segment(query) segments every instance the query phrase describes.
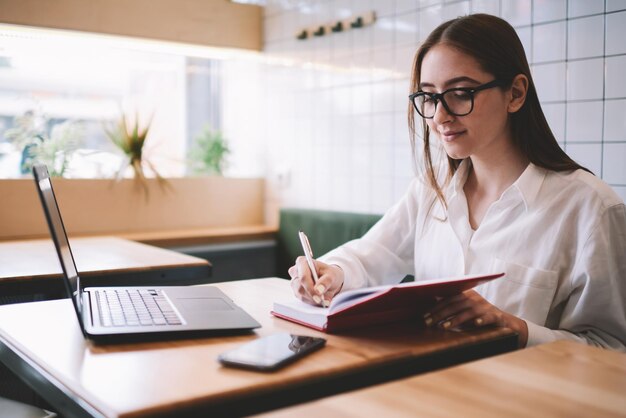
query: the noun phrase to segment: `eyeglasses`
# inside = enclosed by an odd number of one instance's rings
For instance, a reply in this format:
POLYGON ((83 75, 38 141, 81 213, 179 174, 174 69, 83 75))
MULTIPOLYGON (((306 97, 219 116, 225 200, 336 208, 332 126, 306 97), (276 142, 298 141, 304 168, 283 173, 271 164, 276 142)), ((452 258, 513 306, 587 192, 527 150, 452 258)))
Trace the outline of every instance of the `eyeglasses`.
POLYGON ((441 102, 448 113, 455 116, 465 116, 472 112, 474 105, 474 94, 480 91, 503 85, 501 81, 496 79, 485 84, 469 88, 461 87, 448 89, 441 93, 432 93, 420 91, 413 93, 409 97, 415 109, 423 118, 430 119, 434 117, 438 103, 441 102))

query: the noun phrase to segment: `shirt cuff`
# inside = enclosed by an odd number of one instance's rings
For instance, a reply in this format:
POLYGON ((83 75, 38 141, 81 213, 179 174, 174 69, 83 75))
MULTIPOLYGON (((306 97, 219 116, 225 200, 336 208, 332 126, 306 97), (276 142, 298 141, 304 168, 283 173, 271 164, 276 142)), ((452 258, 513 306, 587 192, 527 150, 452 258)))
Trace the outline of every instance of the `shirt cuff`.
POLYGON ((527 325, 528 331, 528 337, 526 347, 529 347, 541 344, 552 342, 558 340, 558 333, 554 330, 536 324, 529 321, 525 321, 527 325))
POLYGON ((362 274, 359 269, 353 266, 352 263, 347 262, 343 257, 332 254, 329 254, 319 258, 319 260, 327 264, 336 265, 342 269, 344 276, 344 281, 341 292, 360 288, 365 286, 365 282, 362 274))

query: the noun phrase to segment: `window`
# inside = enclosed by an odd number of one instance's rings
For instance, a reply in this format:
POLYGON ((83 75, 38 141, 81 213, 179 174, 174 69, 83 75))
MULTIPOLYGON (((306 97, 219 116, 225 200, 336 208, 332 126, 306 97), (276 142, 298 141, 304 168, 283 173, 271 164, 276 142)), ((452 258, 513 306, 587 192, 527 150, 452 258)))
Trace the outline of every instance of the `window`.
POLYGON ((131 40, 113 37, 2 26, 0 30, 0 178, 13 178, 23 176, 24 151, 11 140, 11 134, 25 115, 38 122, 40 131, 51 138, 53 127, 65 123, 75 125, 76 151, 71 155, 65 177, 113 177, 123 162, 122 154, 118 152, 105 133, 105 127, 110 126, 124 114, 131 119, 138 118, 141 127, 151 121, 144 153, 163 175, 180 176, 186 173, 186 155, 193 138, 207 123, 214 129, 221 129, 221 57, 212 57, 220 51, 208 48, 195 48, 150 41, 131 40))

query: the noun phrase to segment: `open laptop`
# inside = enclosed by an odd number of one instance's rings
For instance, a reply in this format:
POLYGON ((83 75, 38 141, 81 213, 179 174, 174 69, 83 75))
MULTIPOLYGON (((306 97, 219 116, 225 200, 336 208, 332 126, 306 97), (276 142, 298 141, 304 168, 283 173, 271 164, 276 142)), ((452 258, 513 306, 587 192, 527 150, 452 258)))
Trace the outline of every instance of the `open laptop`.
POLYGON ((63 278, 68 295, 72 300, 83 334, 96 342, 120 342, 175 338, 249 331, 262 326, 241 308, 236 305, 220 290, 213 286, 178 287, 174 286, 144 287, 98 287, 82 288, 80 280, 46 165, 35 165, 32 170, 47 221, 63 272, 63 278))

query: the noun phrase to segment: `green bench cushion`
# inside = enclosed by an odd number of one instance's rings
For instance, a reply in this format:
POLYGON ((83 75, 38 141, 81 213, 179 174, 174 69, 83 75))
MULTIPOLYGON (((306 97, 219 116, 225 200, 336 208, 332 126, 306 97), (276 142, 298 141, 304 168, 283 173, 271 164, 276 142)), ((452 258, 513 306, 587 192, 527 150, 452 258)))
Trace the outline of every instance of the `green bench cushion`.
POLYGON ((383 215, 303 209, 281 209, 280 214, 280 221, 277 239, 277 273, 279 277, 289 278, 287 271, 297 257, 304 254, 298 236, 298 230, 304 231, 309 238, 314 256, 318 257, 346 242, 362 237, 383 215))

